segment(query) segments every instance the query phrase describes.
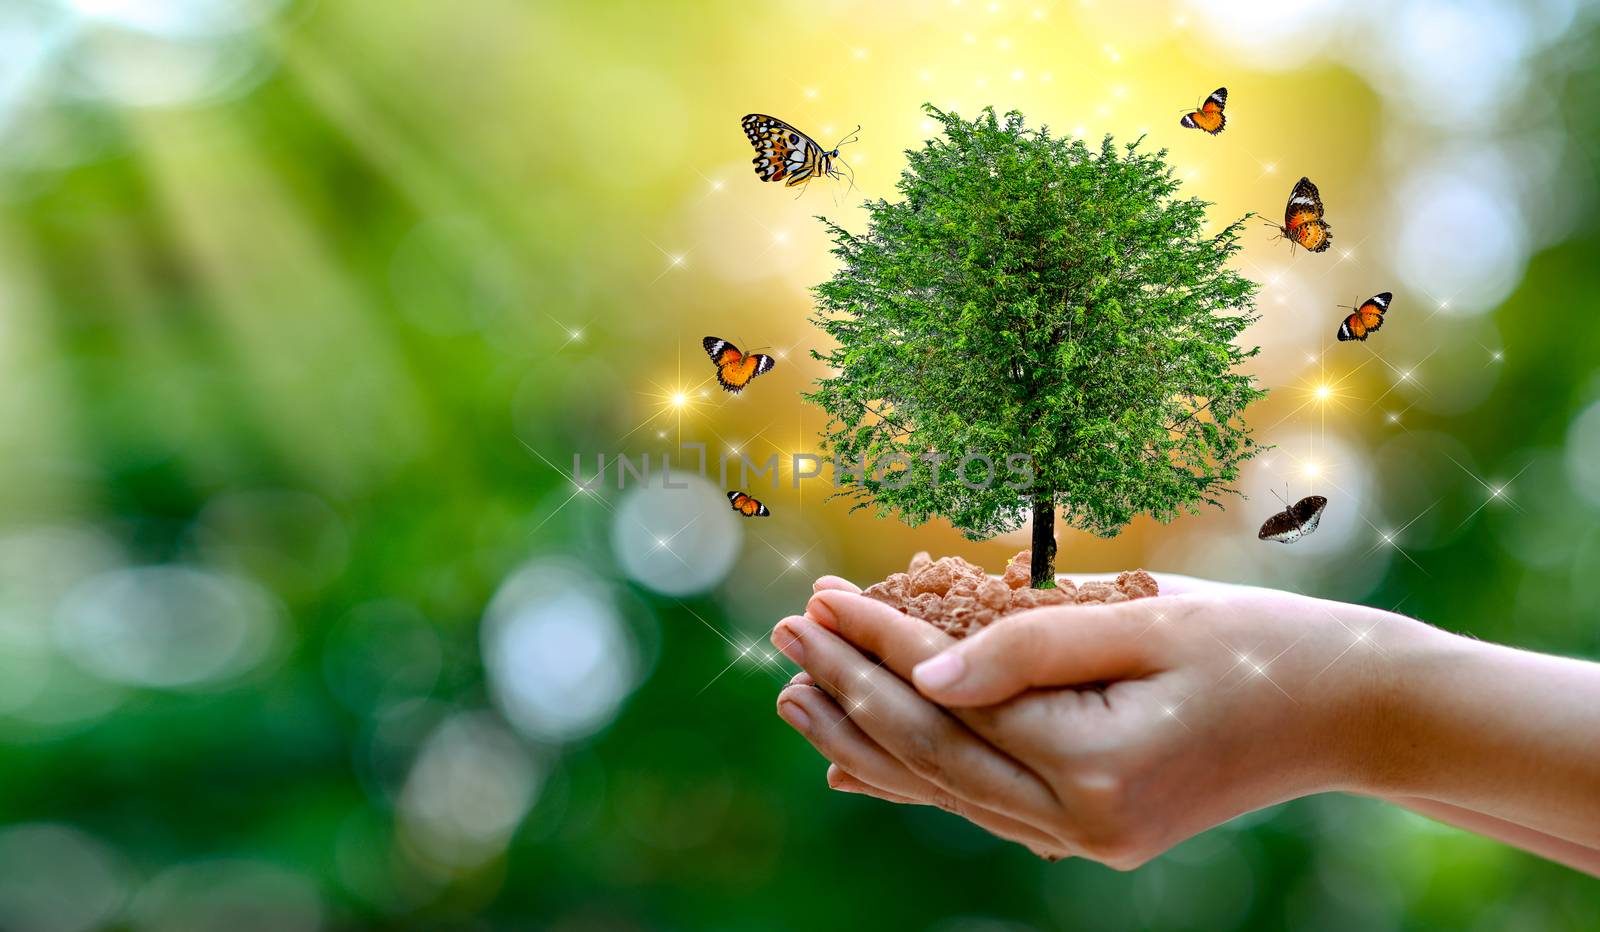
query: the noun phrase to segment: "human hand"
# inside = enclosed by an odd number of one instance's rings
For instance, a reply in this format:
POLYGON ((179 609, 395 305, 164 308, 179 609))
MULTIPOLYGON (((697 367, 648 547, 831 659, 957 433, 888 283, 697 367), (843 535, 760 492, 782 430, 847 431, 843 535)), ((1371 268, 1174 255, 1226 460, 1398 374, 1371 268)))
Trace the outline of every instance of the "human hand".
POLYGON ((806 670, 779 695, 779 712, 831 761, 829 783, 839 789, 945 808, 1045 856, 1082 855, 1122 869, 1136 866, 1187 837, 1244 812, 1321 790, 1382 791, 1383 724, 1393 688, 1394 659, 1443 634, 1401 615, 1274 591, 1158 576, 1164 595, 1111 605, 1050 607, 1004 618, 960 644, 925 623, 859 594, 836 577, 821 580, 804 616, 785 618, 775 629, 772 642, 806 670))

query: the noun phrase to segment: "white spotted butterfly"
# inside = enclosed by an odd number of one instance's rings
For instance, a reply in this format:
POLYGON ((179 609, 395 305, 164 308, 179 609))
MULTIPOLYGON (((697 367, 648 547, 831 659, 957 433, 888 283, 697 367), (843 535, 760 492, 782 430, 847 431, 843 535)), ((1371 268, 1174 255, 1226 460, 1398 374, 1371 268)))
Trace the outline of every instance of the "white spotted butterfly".
POLYGON ((749 114, 742 118, 742 126, 757 155, 753 160, 756 172, 764 182, 784 181, 786 187, 805 183, 818 176, 841 177, 843 173, 833 167, 834 160, 839 159, 840 146, 854 140, 848 137, 830 150, 825 150, 809 136, 781 120, 764 114, 749 114))

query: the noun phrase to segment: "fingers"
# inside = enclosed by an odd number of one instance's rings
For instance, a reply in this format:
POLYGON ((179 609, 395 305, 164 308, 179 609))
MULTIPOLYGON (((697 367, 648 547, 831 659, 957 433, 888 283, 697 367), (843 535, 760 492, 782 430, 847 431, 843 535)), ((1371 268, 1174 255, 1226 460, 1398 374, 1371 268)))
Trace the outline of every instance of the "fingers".
MULTIPOLYGON (((985 813, 978 817, 952 809, 945 810, 966 819, 1002 839, 1024 845, 1035 855, 1050 861, 1058 860, 1071 855, 1070 850, 1056 840, 1023 824, 992 813, 985 813)), ((835 764, 830 764, 825 776, 830 788, 842 792, 864 795, 904 805, 929 805, 938 808, 945 808, 932 801, 899 796, 860 780, 835 764)))
POLYGON ((885 666, 903 679, 909 680, 916 665, 956 643, 956 639, 922 620, 914 618, 877 600, 848 592, 830 589, 816 591, 807 606, 805 614, 863 651, 882 660, 885 666))
POLYGON ((913 680, 920 693, 937 703, 957 707, 997 704, 1034 687, 1057 687, 1142 677, 1159 671, 1166 614, 1173 609, 1173 599, 1148 598, 1106 606, 1074 606, 1037 609, 1004 618, 919 665, 913 670, 913 680))
POLYGON ((813 585, 814 592, 820 592, 826 590, 840 591, 854 593, 860 593, 860 588, 853 583, 840 577, 831 575, 826 575, 816 580, 813 585))
POLYGON ((1065 852, 1060 843, 1041 830, 960 799, 911 772, 860 729, 831 698, 818 689, 791 684, 780 693, 778 703, 780 717, 798 730, 832 765, 829 770, 829 784, 836 789, 870 795, 893 802, 934 806, 968 819, 991 833, 1026 845, 1037 851, 1048 849, 1059 855, 1065 852))
MULTIPOLYGON (((945 712, 923 698, 899 677, 875 664, 836 635, 807 618, 793 617, 782 620, 773 632, 773 642, 810 673, 818 686, 832 696, 860 730, 912 773, 952 795, 980 807, 1021 820, 1055 810, 1054 793, 1033 772, 982 740, 945 712)), ((840 761, 846 768, 859 773, 848 761, 840 761)))

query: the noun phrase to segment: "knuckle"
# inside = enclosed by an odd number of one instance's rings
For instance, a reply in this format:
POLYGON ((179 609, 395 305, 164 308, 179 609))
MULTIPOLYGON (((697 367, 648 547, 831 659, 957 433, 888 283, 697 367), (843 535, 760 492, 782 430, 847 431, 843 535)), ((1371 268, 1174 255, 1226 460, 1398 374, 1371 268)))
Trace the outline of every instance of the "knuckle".
POLYGON ((1118 870, 1130 870, 1146 862, 1154 853, 1145 842, 1142 831, 1132 813, 1128 781, 1119 774, 1099 770, 1082 772, 1073 776, 1062 789, 1063 803, 1073 827, 1076 845, 1087 857, 1118 870))
POLYGON ((959 800, 951 794, 944 790, 936 788, 929 793, 927 800, 931 806, 956 815, 965 816, 965 808, 959 800))
POLYGON ((902 760, 913 773, 931 782, 938 784, 943 782, 945 769, 940 750, 939 744, 932 735, 922 729, 908 736, 902 750, 902 760))

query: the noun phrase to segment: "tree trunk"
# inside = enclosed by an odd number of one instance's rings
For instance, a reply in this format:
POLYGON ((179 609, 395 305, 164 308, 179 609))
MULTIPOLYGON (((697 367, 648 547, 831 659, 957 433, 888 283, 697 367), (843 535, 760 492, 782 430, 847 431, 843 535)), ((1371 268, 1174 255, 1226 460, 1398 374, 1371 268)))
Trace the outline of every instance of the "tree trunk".
POLYGON ((1047 492, 1036 492, 1033 500, 1032 521, 1031 584, 1033 589, 1055 588, 1055 567, 1056 543, 1054 530, 1055 520, 1055 508, 1052 496, 1047 492))

